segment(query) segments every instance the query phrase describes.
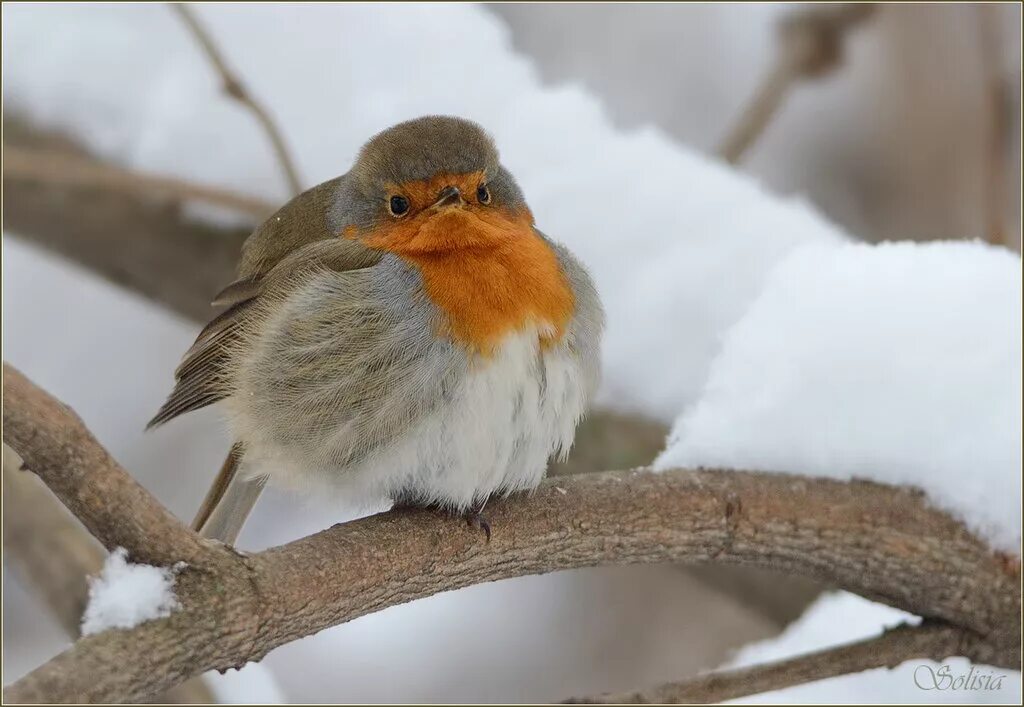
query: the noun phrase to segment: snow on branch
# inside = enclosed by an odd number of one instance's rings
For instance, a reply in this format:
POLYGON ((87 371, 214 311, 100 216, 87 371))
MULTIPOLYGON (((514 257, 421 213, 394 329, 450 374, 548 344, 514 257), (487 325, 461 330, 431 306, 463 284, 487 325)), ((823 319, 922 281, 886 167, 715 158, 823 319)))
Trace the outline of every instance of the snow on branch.
MULTIPOLYGON (((954 628, 966 641, 938 631, 926 655, 961 652, 977 662, 1017 669, 1020 663, 1020 561, 995 552, 951 516, 930 506, 917 490, 885 485, 737 471, 604 472, 562 477, 544 484, 535 494, 489 505, 494 536, 487 544, 472 529, 443 515, 423 510, 393 511, 339 525, 291 543, 251 555, 198 538, 177 521, 111 458, 72 412, 5 363, 3 376, 5 440, 106 546, 126 545, 133 556, 155 564, 189 563, 177 576, 175 589, 181 610, 127 630, 112 630, 89 636, 5 689, 7 702, 139 701, 205 670, 242 666, 291 641, 384 608, 458 588, 506 578, 596 565, 668 562, 745 564, 813 577, 954 628)), ((890 653, 893 662, 922 655, 921 645, 911 640, 905 654, 890 653)), ((737 695, 764 689, 753 679, 737 695)))
MULTIPOLYGON (((89 600, 88 577, 100 571, 104 564, 104 550, 82 527, 32 471, 24 469, 22 460, 4 443, 3 448, 3 496, 4 500, 3 531, 5 561, 14 568, 19 580, 31 594, 45 605, 70 639, 75 640, 80 637, 84 610, 89 600)), ((204 704, 216 702, 216 697, 202 677, 198 676, 156 696, 155 703, 178 704, 204 704)), ((214 683, 225 682, 222 677, 214 683)))
POLYGON ((180 606, 174 592, 175 575, 182 569, 180 565, 168 568, 129 562, 127 552, 124 548, 116 548, 108 557, 99 576, 89 579, 89 602, 82 617, 81 634, 87 636, 114 628, 132 628, 146 621, 167 617, 180 606))

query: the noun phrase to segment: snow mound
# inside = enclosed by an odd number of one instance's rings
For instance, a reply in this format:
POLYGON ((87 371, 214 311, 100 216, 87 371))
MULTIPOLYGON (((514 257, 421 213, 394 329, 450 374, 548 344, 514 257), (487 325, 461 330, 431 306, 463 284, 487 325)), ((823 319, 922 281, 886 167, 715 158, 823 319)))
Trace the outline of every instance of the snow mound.
POLYGON ((127 550, 119 547, 109 554, 100 575, 89 580, 89 601, 83 616, 81 629, 83 635, 90 635, 114 628, 130 629, 146 621, 167 617, 180 606, 173 590, 177 568, 165 568, 127 562, 127 550))
POLYGON ((788 472, 841 479, 859 478, 922 487, 932 502, 954 514, 999 549, 1018 552, 1021 521, 1021 274, 1019 257, 1005 250, 978 243, 954 243, 810 246, 799 249, 778 266, 745 316, 727 333, 700 400, 681 414, 656 467, 701 466, 788 472))

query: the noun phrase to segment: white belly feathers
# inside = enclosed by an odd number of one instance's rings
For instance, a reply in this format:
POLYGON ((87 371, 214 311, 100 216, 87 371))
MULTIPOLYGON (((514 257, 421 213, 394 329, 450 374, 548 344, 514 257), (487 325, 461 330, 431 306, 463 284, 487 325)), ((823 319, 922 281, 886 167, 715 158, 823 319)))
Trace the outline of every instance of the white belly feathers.
POLYGON ((420 503, 433 503, 462 511, 494 494, 534 488, 543 476, 550 456, 569 451, 584 404, 578 370, 569 355, 558 346, 547 352, 541 350, 536 328, 527 331, 508 337, 492 358, 473 363, 450 400, 396 442, 347 472, 356 486, 370 485, 372 495, 399 496, 420 503))
MULTIPOLYGON (((453 511, 466 511, 485 501, 489 496, 534 488, 544 475, 550 457, 569 453, 578 421, 584 413, 586 389, 579 361, 564 344, 542 347, 537 326, 509 335, 492 357, 470 360, 448 396, 423 418, 365 456, 341 467, 328 461, 331 456, 311 453, 296 456, 293 450, 276 450, 254 439, 248 446, 251 453, 245 472, 247 476, 270 475, 273 481, 289 486, 322 486, 324 491, 340 494, 348 503, 367 504, 388 498, 420 504, 434 504, 453 511)), ((334 438, 343 437, 346 430, 340 429, 334 438)))

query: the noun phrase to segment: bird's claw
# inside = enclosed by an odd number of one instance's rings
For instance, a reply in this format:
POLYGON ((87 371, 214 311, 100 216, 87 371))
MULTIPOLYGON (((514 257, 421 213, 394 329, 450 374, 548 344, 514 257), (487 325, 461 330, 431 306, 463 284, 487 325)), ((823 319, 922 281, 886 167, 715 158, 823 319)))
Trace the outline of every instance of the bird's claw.
POLYGON ((491 539, 491 530, 489 522, 479 511, 475 511, 466 517, 467 525, 483 531, 485 533, 486 541, 489 543, 491 539))

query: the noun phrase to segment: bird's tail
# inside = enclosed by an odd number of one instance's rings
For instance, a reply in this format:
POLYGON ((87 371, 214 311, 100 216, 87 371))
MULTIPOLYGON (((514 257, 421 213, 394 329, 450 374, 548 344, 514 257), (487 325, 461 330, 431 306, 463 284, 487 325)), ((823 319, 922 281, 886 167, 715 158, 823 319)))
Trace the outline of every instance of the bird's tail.
POLYGON ((232 447, 204 500, 192 524, 193 529, 205 537, 218 540, 230 545, 234 544, 247 518, 251 512, 266 483, 266 477, 251 479, 241 478, 238 473, 243 452, 241 443, 235 443, 232 447))

